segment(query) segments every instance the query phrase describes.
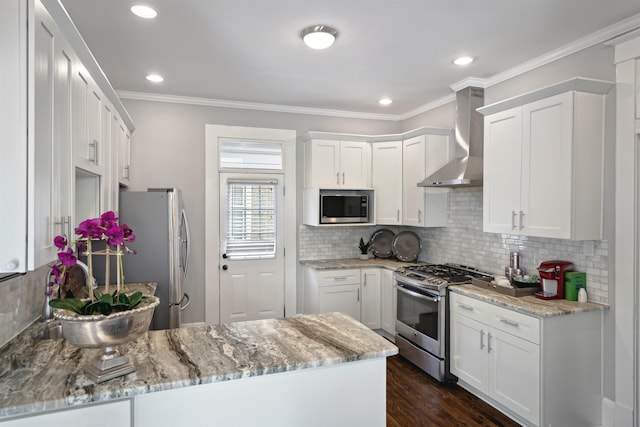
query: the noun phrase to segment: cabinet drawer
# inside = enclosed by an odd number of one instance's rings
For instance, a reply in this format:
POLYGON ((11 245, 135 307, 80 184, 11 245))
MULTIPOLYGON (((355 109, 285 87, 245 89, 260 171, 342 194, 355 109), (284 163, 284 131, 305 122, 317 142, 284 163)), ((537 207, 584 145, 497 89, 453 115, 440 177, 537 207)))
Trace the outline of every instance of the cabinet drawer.
POLYGON ((452 314, 461 315, 483 323, 487 323, 488 310, 492 307, 490 304, 462 295, 454 293, 450 293, 450 307, 452 314))
POLYGON ((493 327, 536 344, 540 344, 540 319, 535 317, 524 314, 505 308, 493 305, 489 305, 490 309, 487 310, 488 324, 493 327))
POLYGON ((360 284, 360 269, 341 269, 337 270, 317 270, 317 280, 318 286, 329 286, 351 284, 360 284))

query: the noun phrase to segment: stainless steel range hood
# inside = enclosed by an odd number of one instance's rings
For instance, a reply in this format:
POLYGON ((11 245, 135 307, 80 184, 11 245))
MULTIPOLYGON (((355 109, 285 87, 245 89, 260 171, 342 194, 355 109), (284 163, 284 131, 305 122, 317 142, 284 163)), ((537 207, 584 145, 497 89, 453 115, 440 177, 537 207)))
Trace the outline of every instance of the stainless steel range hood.
POLYGON ((456 92, 456 104, 455 149, 456 158, 416 185, 423 187, 472 187, 482 186, 483 174, 483 147, 484 117, 475 110, 484 105, 484 89, 470 86, 456 92))

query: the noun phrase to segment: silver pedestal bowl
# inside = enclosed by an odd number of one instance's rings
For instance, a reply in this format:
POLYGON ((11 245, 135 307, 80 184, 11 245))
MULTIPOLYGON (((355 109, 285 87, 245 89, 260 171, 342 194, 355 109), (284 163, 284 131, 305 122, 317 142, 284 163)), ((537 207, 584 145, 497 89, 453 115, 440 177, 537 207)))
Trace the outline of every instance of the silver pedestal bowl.
POLYGON ((148 330, 155 308, 159 303, 159 299, 154 296, 145 296, 139 307, 132 310, 113 313, 108 316, 100 315, 80 315, 64 310, 54 310, 54 316, 61 324, 63 337, 74 346, 82 348, 101 348, 105 350, 85 370, 85 374, 97 384, 135 371, 135 368, 126 357, 119 352, 116 346, 135 340, 148 330))

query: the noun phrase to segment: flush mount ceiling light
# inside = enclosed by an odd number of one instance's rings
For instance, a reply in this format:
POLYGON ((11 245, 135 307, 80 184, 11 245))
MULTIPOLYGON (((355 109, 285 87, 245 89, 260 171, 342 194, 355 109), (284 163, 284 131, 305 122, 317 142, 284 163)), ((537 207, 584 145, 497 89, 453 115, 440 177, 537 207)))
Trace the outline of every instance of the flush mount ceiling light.
POLYGON ((377 102, 381 105, 385 105, 383 106, 389 105, 393 102, 392 99, 391 99, 387 97, 383 97, 377 102))
POLYGON ((141 4, 137 4, 132 6, 130 10, 134 14, 139 17, 147 19, 154 19, 157 15, 157 11, 150 6, 141 4))
POLYGON ((146 79, 150 81, 155 83, 159 83, 163 81, 164 80, 163 77, 157 74, 150 74, 146 76, 146 79))
POLYGON ((313 49, 325 49, 331 46, 334 42, 338 34, 337 30, 331 27, 322 25, 316 25, 305 28, 301 33, 301 37, 307 46, 313 49))
POLYGON ((456 65, 461 65, 459 66, 466 65, 467 65, 474 61, 474 58, 468 56, 464 56, 456 59, 452 62, 456 65))

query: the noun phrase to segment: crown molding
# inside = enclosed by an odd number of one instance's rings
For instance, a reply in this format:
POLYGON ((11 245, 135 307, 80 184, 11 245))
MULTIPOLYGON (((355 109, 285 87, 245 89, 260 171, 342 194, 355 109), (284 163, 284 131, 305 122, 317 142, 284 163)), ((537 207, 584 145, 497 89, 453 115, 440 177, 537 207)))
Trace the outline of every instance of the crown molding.
MULTIPOLYGON (((327 109, 233 101, 170 95, 164 95, 127 91, 115 91, 121 99, 126 99, 185 104, 240 109, 298 114, 372 120, 400 121, 408 119, 446 104, 455 101, 455 94, 448 95, 402 114, 387 114, 367 113, 327 109)), ((592 46, 603 43, 611 44, 628 33, 632 33, 640 28, 640 13, 610 26, 606 27, 587 36, 548 52, 545 54, 487 78, 468 77, 449 86, 454 92, 469 86, 487 88, 523 74, 592 46)))
POLYGON ((308 115, 325 116, 371 120, 397 121, 402 119, 400 115, 367 113, 305 107, 291 106, 223 100, 204 98, 170 95, 154 94, 130 91, 117 91, 118 96, 122 99, 127 99, 159 102, 184 104, 215 107, 240 109, 308 115))

